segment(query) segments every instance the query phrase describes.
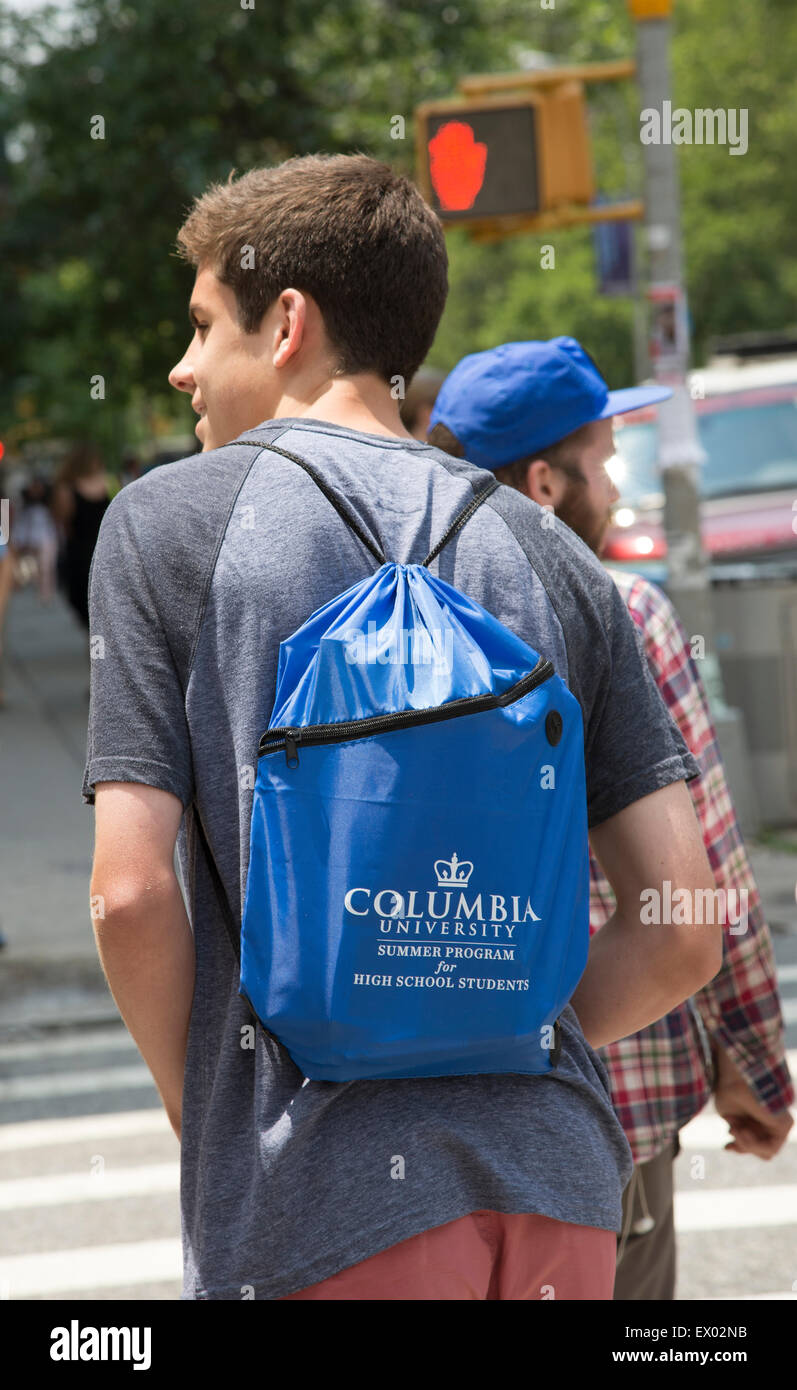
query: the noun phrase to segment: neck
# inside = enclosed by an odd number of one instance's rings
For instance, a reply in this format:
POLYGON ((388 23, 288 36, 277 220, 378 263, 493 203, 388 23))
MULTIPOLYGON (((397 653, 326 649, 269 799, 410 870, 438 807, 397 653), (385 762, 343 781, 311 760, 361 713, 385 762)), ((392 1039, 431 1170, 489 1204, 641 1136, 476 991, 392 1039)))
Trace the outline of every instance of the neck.
POLYGON ((364 432, 408 439, 414 438, 401 422, 399 410, 400 402, 391 395, 391 387, 373 375, 362 375, 329 379, 312 391, 300 394, 285 393, 280 399, 272 418, 295 417, 314 418, 364 432))

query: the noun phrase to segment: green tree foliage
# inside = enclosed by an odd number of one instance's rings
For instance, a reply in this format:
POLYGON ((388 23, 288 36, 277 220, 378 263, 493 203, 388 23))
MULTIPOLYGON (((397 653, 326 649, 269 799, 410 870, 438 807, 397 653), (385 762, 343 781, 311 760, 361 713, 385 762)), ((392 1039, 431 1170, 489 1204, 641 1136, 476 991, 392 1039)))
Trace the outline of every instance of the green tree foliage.
POLYGON ((710 0, 692 0, 681 6, 674 47, 675 101, 681 107, 748 109, 748 153, 732 157, 721 145, 686 145, 679 147, 683 219, 691 307, 700 353, 714 333, 788 328, 797 323, 797 260, 794 253, 797 218, 797 180, 793 177, 795 120, 797 109, 797 9, 790 0, 760 0, 726 10, 710 0))
MULTIPOLYGON (((564 63, 632 55, 634 29, 620 0, 558 0, 553 9, 524 0, 250 0, 80 0, 19 15, 0 2, 2 69, 0 172, 1 411, 20 439, 35 428, 65 435, 89 431, 117 449, 131 428, 131 405, 147 430, 152 412, 175 409, 165 376, 185 345, 191 270, 174 257, 175 232, 195 195, 230 172, 308 152, 365 150, 410 173, 414 166, 412 110, 419 101, 449 95, 463 73, 514 70, 539 50, 564 63), (105 378, 105 402, 90 399, 90 378, 99 373, 105 378), (395 139, 395 115, 405 119, 405 138, 395 139)), ((796 193, 788 172, 796 79, 789 63, 797 38, 797 15, 789 0, 760 0, 726 15, 712 0, 678 0, 674 47, 674 101, 687 106, 749 106, 750 150, 736 159, 721 148, 683 147, 680 155, 691 304, 700 343, 719 330, 785 326, 796 319, 797 269, 789 245, 796 193)), ((450 235, 451 297, 431 359, 447 369, 466 352, 513 338, 575 333, 599 360, 613 385, 631 379, 631 304, 597 294, 591 233, 574 230, 477 246, 461 232, 450 235), (555 247, 556 269, 542 269, 541 246, 555 247)), ((632 83, 590 89, 593 142, 602 191, 618 198, 641 191, 638 100, 632 83)))

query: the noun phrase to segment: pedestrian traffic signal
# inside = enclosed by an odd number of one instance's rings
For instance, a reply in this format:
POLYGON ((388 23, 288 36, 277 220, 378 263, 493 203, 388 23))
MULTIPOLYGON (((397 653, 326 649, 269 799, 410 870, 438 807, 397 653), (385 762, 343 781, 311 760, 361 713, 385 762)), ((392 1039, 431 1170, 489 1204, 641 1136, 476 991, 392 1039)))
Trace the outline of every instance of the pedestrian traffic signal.
POLYGON ((499 106, 429 114, 425 141, 430 199, 441 217, 452 220, 540 211, 541 203, 537 157, 537 129, 535 105, 530 101, 518 106, 499 106))
POLYGON ((589 204, 594 193, 582 83, 573 81, 518 96, 485 98, 477 101, 427 103, 415 109, 419 182, 427 200, 445 223, 470 223, 548 213, 565 204, 589 204))
POLYGON ((638 21, 643 21, 655 19, 669 19, 672 14, 672 0, 628 0, 628 5, 632 18, 638 21))

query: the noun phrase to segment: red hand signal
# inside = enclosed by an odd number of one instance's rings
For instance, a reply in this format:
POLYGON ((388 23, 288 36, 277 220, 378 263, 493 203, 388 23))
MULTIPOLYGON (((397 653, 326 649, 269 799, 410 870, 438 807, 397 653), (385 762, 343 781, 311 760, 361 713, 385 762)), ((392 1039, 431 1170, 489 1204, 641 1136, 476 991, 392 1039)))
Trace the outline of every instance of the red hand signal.
POLYGON ((431 181, 444 211, 459 211, 471 208, 483 184, 487 157, 487 144, 476 142, 472 126, 462 121, 450 121, 443 125, 429 142, 430 168, 431 181))

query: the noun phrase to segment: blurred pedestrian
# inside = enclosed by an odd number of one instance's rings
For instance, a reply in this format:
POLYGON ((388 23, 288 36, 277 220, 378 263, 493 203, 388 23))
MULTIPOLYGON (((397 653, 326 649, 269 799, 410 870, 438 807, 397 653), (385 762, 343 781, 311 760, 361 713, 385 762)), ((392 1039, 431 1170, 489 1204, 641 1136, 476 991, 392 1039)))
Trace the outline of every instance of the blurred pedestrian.
POLYGON ((6 704, 4 684, 5 650, 4 633, 9 601, 14 587, 15 565, 15 556, 9 540, 0 533, 0 709, 6 704))
POLYGON ((58 546, 58 533, 51 511, 52 488, 45 478, 35 474, 21 492, 21 504, 18 510, 13 533, 14 548, 20 557, 30 556, 34 564, 39 601, 46 604, 54 599, 56 587, 56 565, 58 546))
POLYGON ((87 632, 89 628, 88 597, 88 583, 91 561, 101 522, 114 491, 113 481, 105 470, 99 450, 93 444, 84 442, 73 446, 57 477, 53 495, 53 513, 62 532, 63 542, 62 564, 66 596, 78 619, 87 632))
POLYGON ((400 406, 400 413, 403 424, 413 437, 419 440, 426 441, 435 400, 447 373, 435 369, 422 367, 414 376, 400 406))
MULTIPOLYGON (((635 1167, 623 1200, 623 1228, 619 1244, 615 1299, 673 1300, 676 1258, 673 1212, 673 1161, 679 1151, 678 1132, 713 1096, 716 1110, 730 1125, 729 1151, 772 1158, 783 1145, 793 1124, 788 1108, 796 1098, 788 1067, 772 942, 735 813, 703 684, 683 627, 667 595, 640 575, 609 570, 639 631, 650 672, 701 773, 688 784, 718 889, 736 893, 726 901, 747 904, 744 921, 727 920, 722 970, 700 992, 646 1028, 601 1049, 611 1080, 614 1103, 634 1155, 635 1167)), ((615 451, 610 417, 638 407, 641 394, 633 389, 610 393, 593 362, 573 338, 511 345, 527 382, 521 404, 507 393, 502 348, 466 359, 450 375, 436 402, 429 441, 457 456, 472 457, 474 448, 490 449, 489 432, 516 429, 518 460, 492 470, 499 480, 527 495, 572 529, 599 556, 618 494, 606 466, 615 451)), ((615 912, 615 896, 594 854, 591 858, 591 931, 597 931, 615 912)))
POLYGON ((142 469, 142 462, 139 456, 133 450, 127 450, 123 456, 120 480, 120 487, 124 487, 131 482, 136 480, 141 475, 142 469))

